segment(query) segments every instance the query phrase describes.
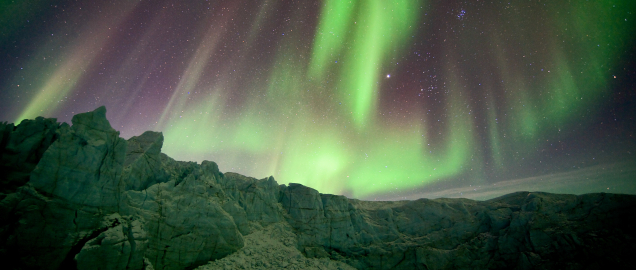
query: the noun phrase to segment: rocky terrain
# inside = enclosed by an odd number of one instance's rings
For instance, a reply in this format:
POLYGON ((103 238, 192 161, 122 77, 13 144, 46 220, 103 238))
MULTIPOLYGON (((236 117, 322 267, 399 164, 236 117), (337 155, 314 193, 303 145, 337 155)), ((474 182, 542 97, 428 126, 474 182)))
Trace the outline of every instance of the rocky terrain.
POLYGON ((636 214, 636 196, 599 193, 578 196, 542 193, 518 192, 487 201, 460 199, 445 199, 386 202, 362 201, 320 192, 298 184, 280 185, 271 177, 259 180, 233 173, 221 173, 215 162, 205 161, 201 163, 175 161, 161 152, 163 137, 161 133, 149 131, 125 141, 108 123, 104 106, 94 111, 73 116, 72 125, 43 118, 22 121, 19 125, 0 123, 0 259, 14 269, 198 269, 600 269, 628 269, 636 250, 635 233, 630 219, 636 214))
POLYGON ((311 270, 328 269, 353 270, 356 269, 342 262, 329 259, 328 257, 319 258, 306 258, 296 247, 297 243, 297 239, 291 227, 286 223, 283 222, 271 224, 264 228, 260 227, 253 228, 252 232, 244 238, 244 247, 238 251, 222 259, 216 260, 198 268, 200 270, 227 269, 270 269, 311 270))

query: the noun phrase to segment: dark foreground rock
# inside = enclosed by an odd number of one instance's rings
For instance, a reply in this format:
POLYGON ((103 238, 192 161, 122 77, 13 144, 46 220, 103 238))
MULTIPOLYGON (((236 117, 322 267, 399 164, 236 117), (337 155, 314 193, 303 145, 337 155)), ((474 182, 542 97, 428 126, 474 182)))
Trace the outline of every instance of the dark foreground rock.
POLYGON ((630 221, 636 213, 636 196, 612 194, 567 195, 520 192, 487 201, 475 201, 464 199, 444 199, 389 202, 372 202, 325 194, 298 184, 278 185, 272 177, 259 180, 232 173, 222 174, 214 162, 205 161, 201 164, 176 161, 160 152, 163 142, 162 133, 148 132, 124 141, 105 119, 105 108, 101 107, 92 112, 76 115, 71 126, 48 119, 25 120, 20 125, 0 124, 0 259, 17 269, 189 269, 204 265, 211 269, 222 266, 227 269, 252 268, 321 269, 325 267, 373 269, 627 269, 636 251, 635 233, 630 221), (259 247, 260 243, 270 243, 269 249, 259 247))

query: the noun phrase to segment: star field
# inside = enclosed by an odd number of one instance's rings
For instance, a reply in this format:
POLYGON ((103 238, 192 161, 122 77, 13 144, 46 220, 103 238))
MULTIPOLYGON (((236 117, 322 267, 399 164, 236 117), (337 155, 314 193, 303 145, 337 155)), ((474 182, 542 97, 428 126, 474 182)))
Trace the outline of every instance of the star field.
POLYGON ((215 160, 221 169, 259 178, 273 175, 279 183, 300 183, 324 192, 365 199, 418 198, 421 194, 455 190, 441 195, 463 197, 466 190, 489 189, 488 197, 503 195, 492 187, 506 183, 507 191, 526 188, 556 192, 636 192, 634 180, 636 73, 635 56, 636 2, 630 0, 574 1, 419 1, 415 0, 289 1, 111 1, 91 2, 26 0, 0 3, 0 121, 16 122, 42 115, 70 123, 71 116, 105 104, 111 124, 125 139, 152 130, 164 132, 163 152, 179 161, 215 160), (585 184, 563 176, 569 174, 596 179, 585 184))

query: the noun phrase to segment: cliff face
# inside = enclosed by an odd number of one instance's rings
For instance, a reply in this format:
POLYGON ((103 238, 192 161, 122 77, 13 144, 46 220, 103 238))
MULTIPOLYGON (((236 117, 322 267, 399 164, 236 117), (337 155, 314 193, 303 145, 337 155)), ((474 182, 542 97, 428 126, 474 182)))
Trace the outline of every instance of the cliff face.
POLYGON ((163 142, 162 133, 148 132, 124 141, 105 119, 105 107, 91 112, 75 115, 71 126, 48 119, 25 120, 20 125, 0 124, 0 259, 22 269, 178 269, 193 268, 221 258, 226 268, 319 268, 321 260, 328 267, 368 269, 548 269, 626 268, 636 249, 635 234, 628 221, 636 214, 636 196, 609 194, 566 195, 520 192, 487 201, 444 199, 389 202, 372 202, 325 194, 298 184, 278 185, 272 177, 259 180, 232 173, 222 174, 214 162, 205 161, 200 164, 176 161, 160 152, 163 142), (280 249, 292 248, 302 255, 273 257, 244 244, 259 242, 251 238, 275 231, 285 236, 280 249))

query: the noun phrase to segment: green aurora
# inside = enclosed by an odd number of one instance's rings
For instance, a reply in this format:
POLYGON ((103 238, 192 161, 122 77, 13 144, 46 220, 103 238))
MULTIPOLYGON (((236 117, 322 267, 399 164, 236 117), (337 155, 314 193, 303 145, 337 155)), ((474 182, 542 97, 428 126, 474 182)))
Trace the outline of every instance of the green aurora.
MULTIPOLYGON (((215 160, 223 171, 235 171, 259 178, 273 175, 279 183, 300 183, 324 192, 368 199, 395 190, 416 190, 457 178, 474 185, 536 173, 549 173, 553 169, 535 170, 536 165, 550 162, 542 152, 555 142, 564 142, 595 122, 613 99, 612 80, 624 74, 622 60, 634 46, 636 1, 512 1, 505 3, 414 1, 301 1, 283 2, 264 0, 246 14, 248 3, 216 4, 209 15, 190 21, 172 14, 168 3, 138 20, 131 17, 149 7, 141 1, 99 8, 109 16, 81 16, 63 13, 48 33, 36 36, 41 43, 22 63, 29 73, 13 70, 3 78, 2 87, 12 93, 10 99, 21 101, 2 114, 2 118, 16 122, 41 115, 62 118, 70 113, 90 110, 90 106, 106 104, 112 124, 126 138, 150 129, 164 132, 164 153, 178 160, 215 160), (127 41, 122 29, 140 25, 136 20, 143 21, 134 41, 127 41), (166 28, 187 23, 178 38, 167 37, 166 28), (122 41, 127 49, 108 49, 122 41), (31 80, 30 84, 21 83, 25 76, 31 80)), ((18 4, 4 4, 7 10, 15 10, 10 28, 25 27, 16 22, 34 16, 18 4)), ((19 36, 15 30, 4 37, 19 36)), ((191 8, 183 3, 178 10, 191 8)), ((80 5, 69 3, 68 10, 80 5)))

